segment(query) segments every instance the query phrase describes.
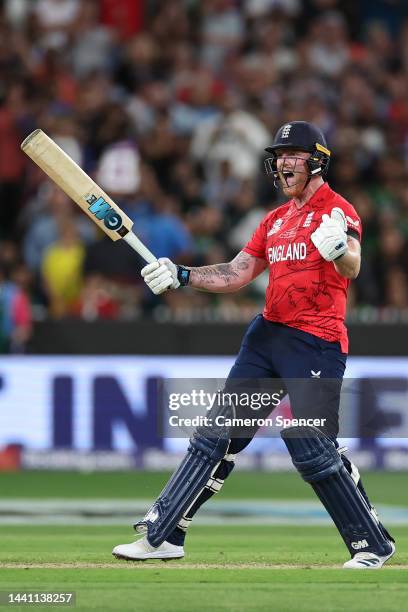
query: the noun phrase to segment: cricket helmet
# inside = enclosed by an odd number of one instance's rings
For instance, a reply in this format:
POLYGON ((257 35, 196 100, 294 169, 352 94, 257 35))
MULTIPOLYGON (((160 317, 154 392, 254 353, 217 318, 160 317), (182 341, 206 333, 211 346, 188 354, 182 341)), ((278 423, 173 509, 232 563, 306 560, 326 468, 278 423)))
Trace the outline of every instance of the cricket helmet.
POLYGON ((275 181, 280 179, 277 170, 277 150, 290 149, 308 152, 312 155, 306 161, 306 165, 309 171, 310 179, 314 176, 320 176, 325 177, 329 165, 331 152, 327 147, 326 140, 321 130, 313 124, 303 121, 294 121, 285 124, 279 128, 275 136, 272 146, 264 149, 273 156, 266 159, 265 164, 267 174, 273 174, 275 181))

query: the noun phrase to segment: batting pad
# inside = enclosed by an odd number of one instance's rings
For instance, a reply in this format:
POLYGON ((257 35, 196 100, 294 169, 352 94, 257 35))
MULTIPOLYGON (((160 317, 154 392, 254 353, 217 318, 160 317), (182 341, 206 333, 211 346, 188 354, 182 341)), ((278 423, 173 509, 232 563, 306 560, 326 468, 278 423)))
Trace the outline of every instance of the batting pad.
POLYGON ((311 485, 334 522, 352 556, 361 551, 374 553, 381 556, 390 554, 392 549, 390 542, 382 525, 374 515, 371 508, 360 492, 349 473, 346 469, 333 441, 316 428, 312 427, 290 427, 281 431, 281 436, 287 447, 294 465, 301 475, 303 479, 311 485))
POLYGON ((140 533, 146 533, 149 543, 155 547, 160 546, 173 531, 185 513, 201 493, 227 452, 230 438, 222 437, 215 438, 205 437, 198 430, 193 436, 184 459, 142 521, 137 522, 133 527, 140 533))

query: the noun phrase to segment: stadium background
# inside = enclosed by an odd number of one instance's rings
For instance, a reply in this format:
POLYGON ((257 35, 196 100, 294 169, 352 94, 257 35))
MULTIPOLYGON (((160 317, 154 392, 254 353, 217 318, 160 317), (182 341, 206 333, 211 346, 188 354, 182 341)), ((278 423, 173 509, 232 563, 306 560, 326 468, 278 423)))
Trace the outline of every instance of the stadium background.
MULTIPOLYGON (((144 1, 132 0, 1 0, 0 5, 0 379, 0 528, 5 544, 4 563, 62 560, 45 552, 40 524, 53 525, 52 533, 69 551, 67 558, 75 563, 89 544, 88 563, 105 559, 113 545, 130 534, 122 528, 154 498, 187 442, 158 436, 151 391, 158 380, 168 377, 225 377, 248 321, 263 308, 266 275, 238 294, 218 296, 183 289, 156 297, 146 291, 138 274, 143 263, 128 247, 103 237, 76 206, 70 203, 19 150, 20 142, 39 126, 58 142, 118 203, 134 221, 137 234, 154 253, 188 265, 204 265, 228 260, 242 247, 267 210, 280 204, 280 196, 263 174, 263 150, 280 124, 300 118, 320 125, 334 154, 328 182, 354 204, 364 224, 363 261, 360 277, 352 283, 348 312, 351 346, 347 377, 377 383, 375 397, 360 395, 355 409, 360 418, 374 410, 378 417, 371 441, 359 437, 358 417, 353 440, 349 440, 356 463, 367 473, 368 489, 405 541, 408 521, 407 475, 408 463, 407 374, 408 363, 408 4, 395 0, 205 0, 144 1), (26 533, 32 550, 28 557, 17 537, 21 523, 34 526, 26 533), (71 543, 70 534, 57 524, 80 525, 71 543), (111 525, 110 540, 105 530, 96 531, 101 523, 111 525)), ((212 535, 207 524, 217 525, 233 514, 237 525, 248 524, 267 564, 276 545, 282 551, 299 524, 327 524, 307 488, 299 480, 277 439, 264 439, 254 443, 239 460, 237 473, 202 518, 192 559, 201 562, 199 546, 212 535), (263 523, 273 535, 262 550, 263 523)), ((318 545, 336 536, 309 526, 309 563, 320 563, 318 545)), ((327 562, 343 560, 340 546, 329 553, 327 562)), ((229 532, 227 551, 240 532, 229 532)), ((288 565, 298 558, 282 555, 288 565)))

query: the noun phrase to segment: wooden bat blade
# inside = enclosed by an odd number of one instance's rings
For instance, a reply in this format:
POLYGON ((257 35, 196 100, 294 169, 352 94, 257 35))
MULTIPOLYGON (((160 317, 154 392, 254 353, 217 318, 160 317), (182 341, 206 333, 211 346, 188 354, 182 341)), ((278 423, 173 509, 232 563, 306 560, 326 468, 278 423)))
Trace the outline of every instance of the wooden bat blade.
POLYGON ((54 182, 73 200, 79 205, 82 209, 111 239, 115 241, 127 235, 131 230, 133 222, 97 184, 50 138, 40 129, 36 129, 21 143, 21 148, 48 176, 54 182))

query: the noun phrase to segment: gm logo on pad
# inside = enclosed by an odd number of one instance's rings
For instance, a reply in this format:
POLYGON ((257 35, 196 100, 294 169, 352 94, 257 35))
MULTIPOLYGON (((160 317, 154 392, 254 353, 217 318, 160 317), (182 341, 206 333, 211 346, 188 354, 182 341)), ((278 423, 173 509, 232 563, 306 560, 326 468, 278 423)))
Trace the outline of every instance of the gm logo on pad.
POLYGON ((104 198, 96 196, 92 194, 86 200, 90 205, 88 209, 98 220, 103 220, 105 227, 110 230, 114 230, 118 231, 122 225, 122 219, 120 215, 116 212, 104 198))

